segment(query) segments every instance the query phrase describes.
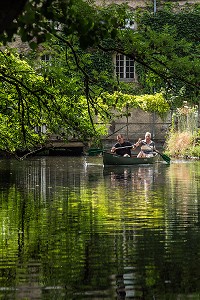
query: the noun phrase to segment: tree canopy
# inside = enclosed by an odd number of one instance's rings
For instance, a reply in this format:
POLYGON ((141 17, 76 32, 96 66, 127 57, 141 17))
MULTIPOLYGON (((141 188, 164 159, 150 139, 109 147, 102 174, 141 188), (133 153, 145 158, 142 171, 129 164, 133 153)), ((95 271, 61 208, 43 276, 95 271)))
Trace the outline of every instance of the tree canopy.
POLYGON ((0 34, 7 33, 10 37, 15 31, 16 33, 17 26, 14 26, 13 21, 17 19, 22 12, 23 12, 25 4, 29 1, 25 0, 20 0, 16 1, 8 0, 3 0, 1 1, 0 20, 0 34))
MULTIPOLYGON (((95 125, 94 119, 98 117, 99 123, 106 124, 113 116, 109 111, 114 107, 122 111, 127 102, 134 107, 140 107, 147 111, 155 111, 162 114, 169 109, 180 105, 185 99, 197 104, 199 92, 200 66, 199 59, 199 39, 198 32, 193 29, 194 25, 191 21, 194 15, 197 23, 200 18, 200 11, 199 6, 186 7, 185 10, 173 10, 167 6, 155 14, 148 10, 131 12, 126 5, 110 5, 106 7, 98 7, 91 1, 73 0, 59 1, 51 0, 45 1, 19 1, 20 5, 15 15, 11 13, 0 32, 0 39, 4 44, 12 40, 13 34, 18 34, 24 43, 28 41, 30 46, 34 51, 27 59, 11 51, 1 51, 0 55, 1 65, 0 71, 1 85, 1 115, 2 123, 1 127, 2 135, 0 148, 9 151, 14 151, 18 149, 29 149, 39 142, 43 143, 45 136, 36 134, 34 127, 47 123, 49 133, 55 132, 62 133, 67 137, 75 133, 82 140, 100 135, 104 132, 105 127, 95 125), (128 85, 122 84, 112 77, 113 68, 111 53, 121 53, 135 60, 139 79, 138 85, 128 85), (50 66, 37 66, 37 53, 42 54, 50 52, 56 63, 51 62, 50 66), (137 24, 137 29, 133 30, 125 26, 127 19, 134 19, 137 24), (187 31, 183 26, 187 19, 187 31), (157 91, 158 95, 149 96, 157 91)), ((3 8, 1 16, 6 12, 3 8)))

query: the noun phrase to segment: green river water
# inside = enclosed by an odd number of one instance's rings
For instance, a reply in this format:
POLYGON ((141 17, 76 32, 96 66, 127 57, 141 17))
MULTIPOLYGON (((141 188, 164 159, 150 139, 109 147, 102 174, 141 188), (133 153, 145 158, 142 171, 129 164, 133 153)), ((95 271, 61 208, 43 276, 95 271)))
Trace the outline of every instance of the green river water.
POLYGON ((200 299, 200 161, 174 161, 169 165, 162 162, 147 166, 117 167, 103 167, 101 157, 36 157, 21 161, 11 160, 0 160, 0 167, 0 299, 26 299, 109 300, 124 300, 139 299, 143 300, 200 299))

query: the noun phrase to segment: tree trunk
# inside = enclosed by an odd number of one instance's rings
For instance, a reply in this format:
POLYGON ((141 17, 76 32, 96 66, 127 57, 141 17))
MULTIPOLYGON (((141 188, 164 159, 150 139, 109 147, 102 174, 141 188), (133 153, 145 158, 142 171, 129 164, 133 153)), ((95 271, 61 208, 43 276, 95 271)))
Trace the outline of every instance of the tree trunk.
POLYGON ((200 128, 200 102, 199 100, 198 107, 198 128, 200 128))

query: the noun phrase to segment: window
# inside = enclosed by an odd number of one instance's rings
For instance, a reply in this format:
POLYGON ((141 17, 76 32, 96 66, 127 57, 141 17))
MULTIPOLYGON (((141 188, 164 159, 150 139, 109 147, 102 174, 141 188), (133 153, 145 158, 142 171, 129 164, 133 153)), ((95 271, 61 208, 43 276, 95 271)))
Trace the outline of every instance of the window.
POLYGON ((134 30, 135 28, 135 22, 132 20, 128 19, 124 20, 126 21, 125 28, 131 29, 134 30))
POLYGON ((49 63, 51 60, 51 55, 47 54, 46 54, 42 56, 41 55, 41 60, 45 63, 49 63))
POLYGON ((52 56, 49 54, 45 54, 41 56, 40 59, 40 68, 43 68, 43 70, 47 70, 49 66, 50 68, 52 65, 52 56))
POLYGON ((116 54, 115 61, 115 70, 117 78, 121 81, 134 81, 135 77, 135 73, 134 60, 125 56, 125 55, 120 54, 116 54))
POLYGON ((40 126, 35 126, 35 128, 34 128, 36 133, 41 134, 41 133, 46 134, 47 129, 45 124, 44 124, 40 126))

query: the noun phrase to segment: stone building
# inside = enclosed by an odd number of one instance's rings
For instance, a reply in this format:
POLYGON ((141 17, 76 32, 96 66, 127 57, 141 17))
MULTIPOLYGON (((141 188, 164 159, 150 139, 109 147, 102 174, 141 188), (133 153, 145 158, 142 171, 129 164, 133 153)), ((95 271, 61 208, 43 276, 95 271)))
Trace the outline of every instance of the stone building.
MULTIPOLYGON (((124 117, 112 122, 108 130, 108 135, 103 140, 104 143, 108 145, 116 138, 117 133, 121 133, 125 135, 128 140, 134 141, 138 139, 139 137, 143 137, 146 131, 150 131, 154 140, 158 142, 162 145, 164 143, 171 124, 171 118, 172 114, 171 112, 163 119, 154 113, 148 113, 138 109, 132 109, 129 113, 129 117, 127 118, 124 117)), ((115 66, 115 73, 118 73, 118 77, 120 81, 129 82, 137 82, 137 74, 135 73, 134 62, 122 55, 115 54, 113 57, 113 61, 115 66), (125 70, 125 67, 128 63, 130 72, 128 74, 125 70), (124 67, 124 71, 120 73, 117 69, 122 69, 124 67)), ((158 7, 158 1, 154 0, 127 0, 126 2, 132 9, 141 8, 145 8, 146 5, 151 5, 154 13, 159 9, 162 2, 164 3, 165 1, 159 1, 159 8, 158 7)), ((95 2, 99 5, 108 5, 113 3, 120 4, 124 3, 124 0, 98 0, 95 2)), ((200 0, 182 1, 167 1, 168 2, 175 2, 180 5, 200 3, 200 0)), ((134 30, 134 24, 133 27, 134 30)))
MULTIPOLYGON (((154 113, 148 113, 138 109, 133 109, 129 111, 128 118, 124 117, 113 120, 108 128, 107 136, 103 136, 102 140, 105 145, 109 145, 114 142, 118 133, 125 134, 126 138, 132 141, 136 141, 139 137, 143 137, 146 131, 150 131, 154 140, 159 142, 163 144, 171 124, 171 112, 163 119, 154 113)), ((117 74, 120 81, 129 82, 137 82, 137 76, 134 65, 134 61, 130 59, 123 55, 115 53, 113 56, 113 61, 115 68, 115 75, 117 74), (127 64, 129 68, 127 72, 127 64)), ((132 9, 143 8, 147 5, 151 5, 154 12, 158 9, 157 5, 158 1, 154 0, 127 0, 126 2, 132 9)), ((28 43, 21 43, 19 38, 16 39, 12 46, 18 48, 20 52, 25 52, 29 50, 28 43)), ((112 3, 121 4, 125 2, 124 0, 96 0, 97 5, 108 5, 112 3)), ((170 1, 183 5, 187 3, 200 3, 200 0, 187 1, 170 1)), ((133 26, 134 30, 134 24, 129 24, 129 26, 133 26)))

